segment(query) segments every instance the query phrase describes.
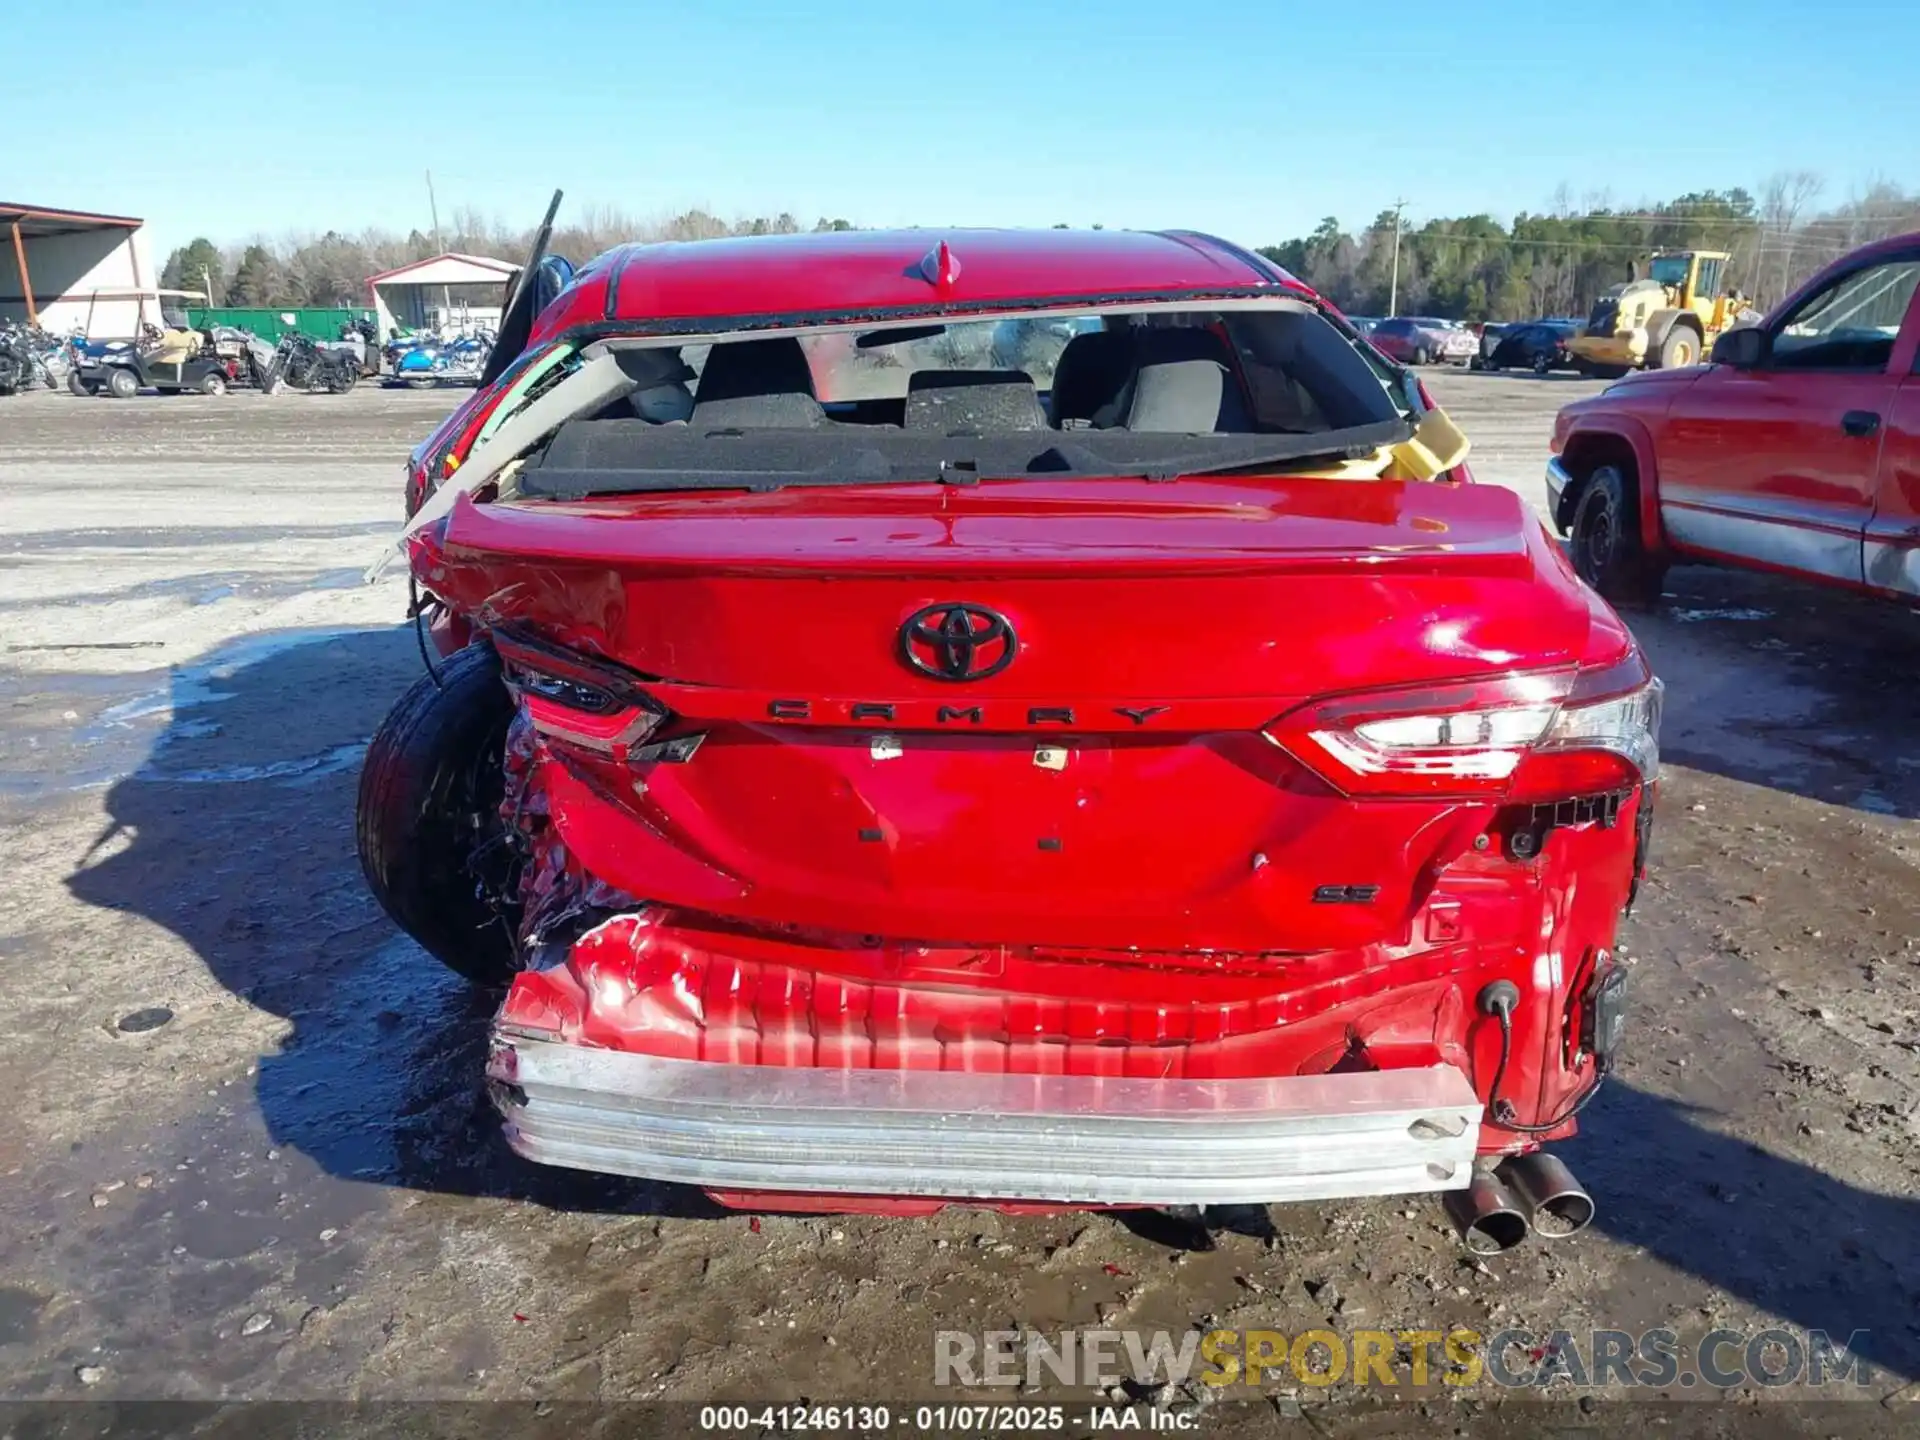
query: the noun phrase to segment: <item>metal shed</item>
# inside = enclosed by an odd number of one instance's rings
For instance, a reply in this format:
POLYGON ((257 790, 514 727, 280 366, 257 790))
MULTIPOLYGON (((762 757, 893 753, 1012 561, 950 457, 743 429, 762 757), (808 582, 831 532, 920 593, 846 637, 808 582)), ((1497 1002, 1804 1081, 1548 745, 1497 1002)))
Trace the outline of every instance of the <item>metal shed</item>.
POLYGON ((508 283, 518 270, 518 265, 486 257, 446 252, 369 278, 380 335, 387 336, 395 329, 412 330, 421 329, 468 330, 480 327, 497 328, 508 283))
POLYGON ((154 275, 140 219, 0 200, 0 306, 0 314, 62 332, 85 322, 92 306, 96 333, 103 337, 130 338, 138 334, 142 320, 158 321, 157 305, 150 298, 154 275), (110 290, 125 291, 125 297, 104 308, 95 302, 96 294, 110 290))

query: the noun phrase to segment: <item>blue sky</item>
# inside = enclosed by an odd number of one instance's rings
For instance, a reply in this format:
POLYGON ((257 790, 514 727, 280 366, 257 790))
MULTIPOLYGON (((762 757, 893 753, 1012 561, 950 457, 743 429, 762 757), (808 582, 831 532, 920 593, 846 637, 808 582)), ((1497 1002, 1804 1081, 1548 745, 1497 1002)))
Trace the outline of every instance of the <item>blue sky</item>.
POLYGON ((9 6, 7 112, 17 118, 0 144, 0 198, 146 216, 158 253, 201 232, 223 243, 325 228, 429 228, 423 171, 433 170, 443 218, 462 204, 530 225, 557 184, 571 207, 606 203, 645 217, 701 205, 722 214, 839 215, 859 223, 1184 225, 1260 245, 1303 233, 1328 213, 1355 227, 1401 196, 1411 216, 1546 209, 1559 185, 1624 206, 1697 188, 1758 185, 1780 169, 1820 170, 1832 201, 1877 178, 1920 187, 1919 5, 1913 0, 1779 0, 1595 4, 1469 0, 1173 3, 1169 0, 827 0, 779 5, 747 0, 256 0, 238 7, 118 0, 108 4, 9 6))

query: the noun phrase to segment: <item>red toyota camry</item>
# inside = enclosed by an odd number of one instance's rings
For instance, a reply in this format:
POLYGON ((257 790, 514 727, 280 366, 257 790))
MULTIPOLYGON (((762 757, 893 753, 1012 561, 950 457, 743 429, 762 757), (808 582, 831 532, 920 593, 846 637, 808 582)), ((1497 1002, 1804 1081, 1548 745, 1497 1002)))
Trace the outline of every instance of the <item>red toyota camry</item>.
POLYGON ((1617 1052, 1624 1004, 1614 933, 1642 870, 1655 779, 1660 686, 1615 612, 1581 581, 1515 493, 1471 481, 1464 438, 1419 386, 1297 280, 1250 252, 1197 233, 953 231, 767 237, 616 248, 581 271, 535 263, 508 306, 493 375, 411 460, 406 552, 438 658, 372 742, 359 796, 362 862, 387 911, 442 962, 503 992, 487 1073, 512 1146, 538 1162, 689 1182, 736 1206, 921 1211, 946 1203, 1179 1206, 1440 1191, 1469 1245, 1488 1250, 1584 1225, 1593 1202, 1543 1143, 1569 1135, 1617 1052))

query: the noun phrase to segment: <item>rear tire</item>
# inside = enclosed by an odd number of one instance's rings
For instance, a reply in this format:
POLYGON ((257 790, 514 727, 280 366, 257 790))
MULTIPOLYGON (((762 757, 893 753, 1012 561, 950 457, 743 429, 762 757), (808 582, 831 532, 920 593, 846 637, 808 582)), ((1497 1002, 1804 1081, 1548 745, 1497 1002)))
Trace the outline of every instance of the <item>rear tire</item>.
POLYGON ((409 378, 404 381, 407 388, 418 390, 429 390, 437 388, 438 382, 434 379, 409 378))
POLYGON ((1414 354, 1413 363, 1417 366, 1426 366, 1431 364, 1431 354, 1424 346, 1416 349, 1414 354))
POLYGON ((201 378, 198 384, 199 393, 209 396, 226 395, 228 388, 226 377, 218 372, 209 372, 201 378))
POLYGON ((67 381, 67 388, 73 395, 82 397, 89 396, 95 393, 93 388, 87 385, 81 378, 79 373, 76 371, 69 374, 67 381))
POLYGON ((1610 464, 1597 467, 1587 478, 1578 494, 1568 535, 1569 550, 1577 574, 1607 600, 1618 605, 1648 607, 1658 602, 1667 566, 1647 553, 1640 532, 1637 486, 1620 466, 1610 464))
POLYGON ((505 740, 514 709, 501 678, 498 658, 489 647, 474 644, 458 652, 439 670, 439 683, 425 675, 396 702, 370 743, 360 779, 356 821, 359 858, 369 886, 387 914, 438 961, 478 985, 505 985, 518 966, 509 920, 480 892, 474 863, 481 850, 501 838, 505 740))
POLYGON ((132 398, 137 395, 139 387, 137 378, 132 371, 122 367, 115 367, 108 372, 107 389, 114 398, 121 399, 132 398))

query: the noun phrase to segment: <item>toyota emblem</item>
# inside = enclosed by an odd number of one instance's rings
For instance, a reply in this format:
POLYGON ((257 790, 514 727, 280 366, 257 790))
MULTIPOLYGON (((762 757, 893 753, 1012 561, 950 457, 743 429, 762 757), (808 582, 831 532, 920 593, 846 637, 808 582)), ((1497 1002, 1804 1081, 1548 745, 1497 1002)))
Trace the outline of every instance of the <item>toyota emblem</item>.
POLYGON ((934 679, 957 682, 981 680, 1003 671, 1014 659, 1019 644, 1010 623, 1000 613, 982 606, 963 603, 935 603, 918 610, 903 623, 900 632, 901 657, 909 667, 934 679))

